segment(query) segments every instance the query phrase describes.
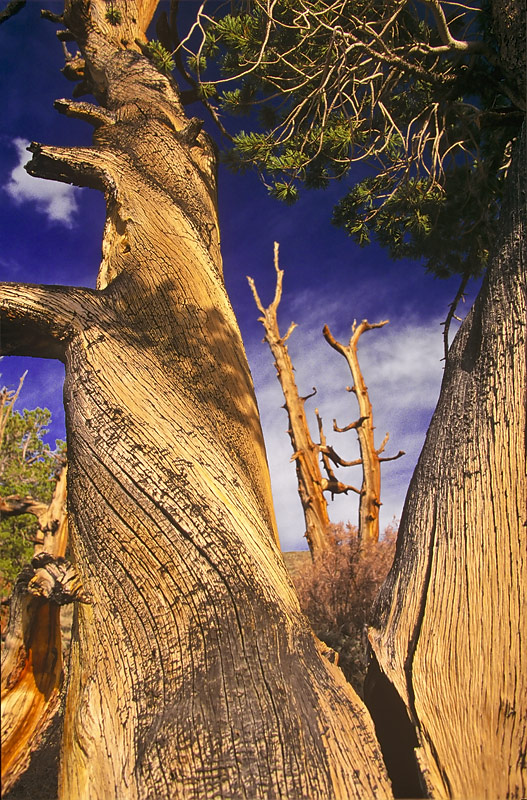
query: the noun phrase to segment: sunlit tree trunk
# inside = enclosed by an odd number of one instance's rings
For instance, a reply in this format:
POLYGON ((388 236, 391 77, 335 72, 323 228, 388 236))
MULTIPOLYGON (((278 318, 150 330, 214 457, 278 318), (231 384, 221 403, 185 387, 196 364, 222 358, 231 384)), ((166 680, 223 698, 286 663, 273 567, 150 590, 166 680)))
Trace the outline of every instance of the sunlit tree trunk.
POLYGON ((370 639, 376 657, 369 676, 369 700, 396 790, 400 791, 405 779, 400 768, 414 748, 422 778, 433 798, 518 798, 527 796, 526 747, 527 651, 526 647, 527 575, 526 543, 527 519, 526 464, 526 278, 525 135, 516 148, 507 201, 502 213, 502 239, 497 243, 482 290, 450 348, 439 402, 409 490, 400 526, 395 562, 380 599, 370 639), (394 736, 394 708, 399 715, 394 736), (378 703, 381 692, 386 702, 378 703))
POLYGON ((391 794, 370 718, 339 670, 322 656, 299 606, 279 552, 265 454, 253 389, 236 322, 224 288, 217 226, 214 148, 197 121, 186 118, 173 83, 156 69, 139 48, 156 3, 114 2, 123 22, 113 26, 105 17, 108 6, 103 0, 67 3, 65 21, 84 55, 70 64, 101 105, 59 101, 59 110, 94 124, 94 147, 62 148, 32 145, 31 174, 101 188, 107 196, 107 217, 97 289, 2 284, 3 351, 63 359, 66 366, 65 397, 68 450, 68 494, 73 558, 91 602, 79 608, 74 629, 65 717, 60 796, 66 800, 241 797, 268 798, 386 797, 391 794))
POLYGON ((10 598, 10 614, 2 649, 1 705, 1 775, 2 793, 8 792, 28 766, 32 751, 37 747, 58 709, 63 678, 61 625, 61 605, 74 600, 76 591, 82 591, 75 572, 65 560, 68 528, 66 510, 66 467, 64 467, 57 482, 53 497, 49 506, 29 498, 0 498, 0 514, 7 516, 30 513, 38 517, 39 526, 35 546, 35 556, 30 565, 21 571, 10 598))
POLYGON ((295 380, 293 367, 286 342, 296 325, 292 322, 284 336, 280 335, 277 313, 282 293, 283 270, 279 269, 278 256, 278 243, 274 245, 274 260, 277 279, 274 299, 266 309, 262 304, 253 279, 248 279, 257 307, 262 315, 259 319, 265 329, 265 339, 270 348, 283 394, 289 423, 288 432, 293 450, 297 479, 298 492, 304 515, 306 530, 305 535, 313 558, 318 557, 331 548, 329 529, 330 522, 327 507, 327 502, 323 493, 323 481, 319 459, 319 449, 313 441, 310 433, 305 410, 306 397, 301 397, 295 380))

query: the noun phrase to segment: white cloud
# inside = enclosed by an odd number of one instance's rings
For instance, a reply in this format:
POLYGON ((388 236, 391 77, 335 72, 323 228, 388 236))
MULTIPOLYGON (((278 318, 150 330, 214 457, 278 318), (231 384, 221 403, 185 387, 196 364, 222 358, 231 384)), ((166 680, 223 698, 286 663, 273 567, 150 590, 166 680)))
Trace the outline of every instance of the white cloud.
MULTIPOLYGON (((391 435, 384 454, 389 457, 404 449, 406 456, 382 466, 381 529, 400 516, 407 488, 424 441, 429 421, 437 402, 442 376, 442 340, 439 320, 422 323, 401 317, 383 328, 366 332, 360 339, 359 358, 372 403, 377 447, 388 430, 391 435)), ((328 346, 321 333, 322 315, 330 319, 345 319, 348 309, 331 308, 319 297, 310 297, 307 289, 302 303, 295 303, 295 320, 299 325, 288 341, 300 395, 307 395, 315 384, 319 393, 306 403, 306 410, 314 441, 319 439, 314 410, 317 406, 323 418, 326 437, 344 459, 358 458, 357 436, 353 431, 341 434, 332 432, 333 418, 341 428, 359 416, 356 398, 344 388, 352 382, 349 368, 344 358, 328 346)), ((296 549, 305 545, 303 515, 297 492, 294 464, 290 464, 291 446, 287 432, 287 414, 280 406, 284 403, 268 346, 254 340, 247 348, 254 375, 271 473, 276 513, 283 550, 296 549)), ((356 522, 358 511, 358 496, 350 492, 329 503, 330 519, 356 522)), ((360 467, 339 470, 339 479, 359 487, 362 479, 360 467)), ((285 332, 290 320, 283 318, 281 325, 285 332)))
POLYGON ((31 202, 35 204, 37 210, 45 215, 49 221, 60 223, 68 227, 72 226, 77 209, 76 188, 70 185, 33 177, 28 174, 24 168, 24 164, 28 162, 28 154, 26 150, 28 142, 20 138, 14 138, 13 143, 17 150, 19 157, 19 164, 12 170, 9 181, 3 187, 12 200, 18 205, 24 202, 31 202))

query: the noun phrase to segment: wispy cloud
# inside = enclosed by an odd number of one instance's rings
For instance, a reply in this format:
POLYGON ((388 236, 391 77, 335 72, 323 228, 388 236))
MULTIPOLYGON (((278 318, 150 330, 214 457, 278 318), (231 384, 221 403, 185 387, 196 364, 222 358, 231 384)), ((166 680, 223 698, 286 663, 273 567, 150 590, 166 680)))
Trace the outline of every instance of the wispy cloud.
MULTIPOLYGON (((442 375, 442 338, 438 320, 425 323, 401 317, 382 328, 366 332, 359 341, 359 357, 362 371, 368 386, 377 434, 376 441, 379 447, 386 431, 391 433, 384 455, 391 456, 402 450, 407 453, 402 459, 383 465, 382 490, 381 529, 400 516, 407 488, 425 438, 427 427, 438 397, 442 375)), ((357 437, 353 430, 343 435, 332 431, 333 418, 341 428, 359 416, 355 396, 345 390, 352 379, 345 359, 330 348, 321 335, 323 309, 330 320, 345 317, 346 310, 324 304, 320 297, 310 297, 307 289, 302 303, 295 303, 295 321, 299 324, 288 342, 300 395, 307 395, 315 384, 318 390, 317 395, 306 403, 306 410, 314 441, 319 438, 313 409, 319 408, 328 440, 347 461, 358 457, 357 437)), ((297 495, 294 464, 290 464, 291 448, 287 432, 287 414, 280 407, 284 403, 270 351, 256 340, 248 345, 248 354, 253 370, 269 460, 277 518, 283 549, 294 549, 303 546, 304 523, 300 502, 297 495)), ((356 522, 358 511, 357 494, 335 497, 329 507, 330 519, 356 522)), ((359 467, 339 471, 339 478, 360 488, 362 478, 359 467)), ((284 333, 290 321, 284 319, 284 333)), ((348 343, 343 335, 341 341, 348 343)))
POLYGON ((12 143, 17 150, 19 159, 17 166, 12 170, 9 180, 3 187, 6 192, 17 205, 27 202, 33 203, 38 211, 46 216, 49 221, 72 227, 77 209, 76 188, 70 185, 33 177, 25 171, 24 165, 28 160, 27 146, 29 142, 20 138, 15 138, 12 143))

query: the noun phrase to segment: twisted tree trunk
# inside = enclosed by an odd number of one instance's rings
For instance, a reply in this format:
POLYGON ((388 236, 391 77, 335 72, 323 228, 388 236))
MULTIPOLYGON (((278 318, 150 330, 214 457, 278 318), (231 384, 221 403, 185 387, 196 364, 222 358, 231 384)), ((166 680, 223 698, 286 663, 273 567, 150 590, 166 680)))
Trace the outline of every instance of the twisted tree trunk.
POLYGON ((526 282, 525 129, 515 153, 507 201, 502 213, 502 232, 481 291, 450 349, 439 402, 409 489, 399 529, 396 559, 378 604, 376 621, 369 635, 376 658, 369 675, 369 700, 396 792, 408 794, 409 765, 414 748, 422 780, 433 797, 521 798, 527 796, 527 753, 526 572, 527 489, 526 472, 526 282), (394 737, 394 713, 398 713, 397 733, 394 737))
POLYGON ((105 0, 70 0, 64 20, 84 56, 68 64, 98 99, 99 106, 60 100, 58 109, 91 122, 95 128, 93 147, 69 149, 32 145, 31 174, 101 188, 107 196, 107 217, 97 290, 2 284, 3 352, 61 358, 66 364, 65 398, 69 464, 68 489, 72 553, 91 603, 79 609, 73 638, 65 721, 60 797, 69 800, 240 797, 384 797, 392 794, 368 714, 337 668, 323 658, 301 612, 278 548, 266 460, 253 389, 236 322, 224 288, 217 227, 214 148, 196 120, 186 120, 174 82, 157 71, 139 48, 156 2, 113 2, 122 15, 121 25, 107 21, 105 0))
POLYGON ((35 556, 30 565, 21 571, 11 595, 9 619, 2 648, 1 709, 1 777, 2 793, 8 792, 28 766, 32 751, 39 746, 43 734, 48 728, 58 710, 63 679, 62 642, 60 622, 61 606, 76 599, 76 594, 80 589, 75 572, 64 559, 68 533, 66 509, 66 467, 63 467, 49 506, 29 498, 10 497, 0 501, 0 513, 7 515, 30 513, 37 515, 39 526, 35 547, 35 556))

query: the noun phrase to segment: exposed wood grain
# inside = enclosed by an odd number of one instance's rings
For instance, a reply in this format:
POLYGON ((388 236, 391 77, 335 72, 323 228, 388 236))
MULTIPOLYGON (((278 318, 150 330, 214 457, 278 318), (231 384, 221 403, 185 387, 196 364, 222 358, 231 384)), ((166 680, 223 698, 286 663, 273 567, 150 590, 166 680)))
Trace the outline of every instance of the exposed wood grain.
POLYGON ((328 535, 330 521, 327 508, 327 502, 323 493, 323 481, 319 459, 319 449, 313 441, 310 433, 305 410, 305 398, 300 397, 294 374, 294 370, 286 342, 297 324, 292 323, 284 336, 280 336, 277 313, 282 293, 283 271, 279 268, 278 255, 278 243, 274 244, 274 263, 276 274, 275 297, 266 309, 262 304, 253 279, 247 278, 258 309, 262 315, 259 319, 265 329, 265 337, 272 354, 285 401, 284 407, 288 416, 288 432, 293 450, 299 495, 303 510, 306 527, 305 534, 313 559, 324 552, 332 545, 328 535))
POLYGON ((3 794, 9 790, 28 766, 32 750, 36 748, 58 709, 63 678, 60 615, 61 604, 74 598, 70 595, 80 590, 75 575, 64 561, 67 539, 66 488, 66 468, 64 467, 59 478, 50 505, 23 502, 22 512, 36 513, 39 521, 40 540, 35 549, 36 556, 29 567, 24 569, 17 580, 11 597, 9 619, 2 651, 1 708, 1 776, 3 794))
MULTIPOLYGON (((65 400, 68 443, 68 494, 73 558, 92 603, 79 608, 73 635, 65 717, 60 796, 65 800, 201 798, 338 798, 391 797, 391 791, 369 715, 338 669, 323 657, 299 606, 278 547, 267 465, 253 387, 237 324, 223 284, 216 208, 214 147, 198 126, 185 118, 173 81, 160 74, 137 47, 122 45, 121 33, 104 23, 105 1, 67 2, 65 21, 82 50, 84 79, 109 115, 80 112, 95 126, 93 148, 33 148, 31 174, 103 187, 107 200, 107 214, 97 292, 81 296, 39 287, 25 296, 23 287, 4 287, 4 309, 10 320, 8 346, 15 349, 15 326, 26 320, 25 349, 44 332, 57 347, 66 365, 65 400), (56 315, 68 324, 56 327, 56 315)), ((115 3, 140 41, 142 12, 132 0, 115 3)))
MULTIPOLYGON (((396 559, 379 604, 377 622, 369 635, 379 666, 403 700, 419 741, 416 755, 429 791, 436 797, 521 798, 527 794, 526 635, 526 532, 527 528, 526 433, 526 226, 524 138, 517 149, 502 218, 502 239, 497 243, 485 282, 473 308, 459 330, 449 353, 440 399, 410 487, 400 525, 396 559)), ((377 722, 378 731, 388 722, 381 715, 377 722)))

